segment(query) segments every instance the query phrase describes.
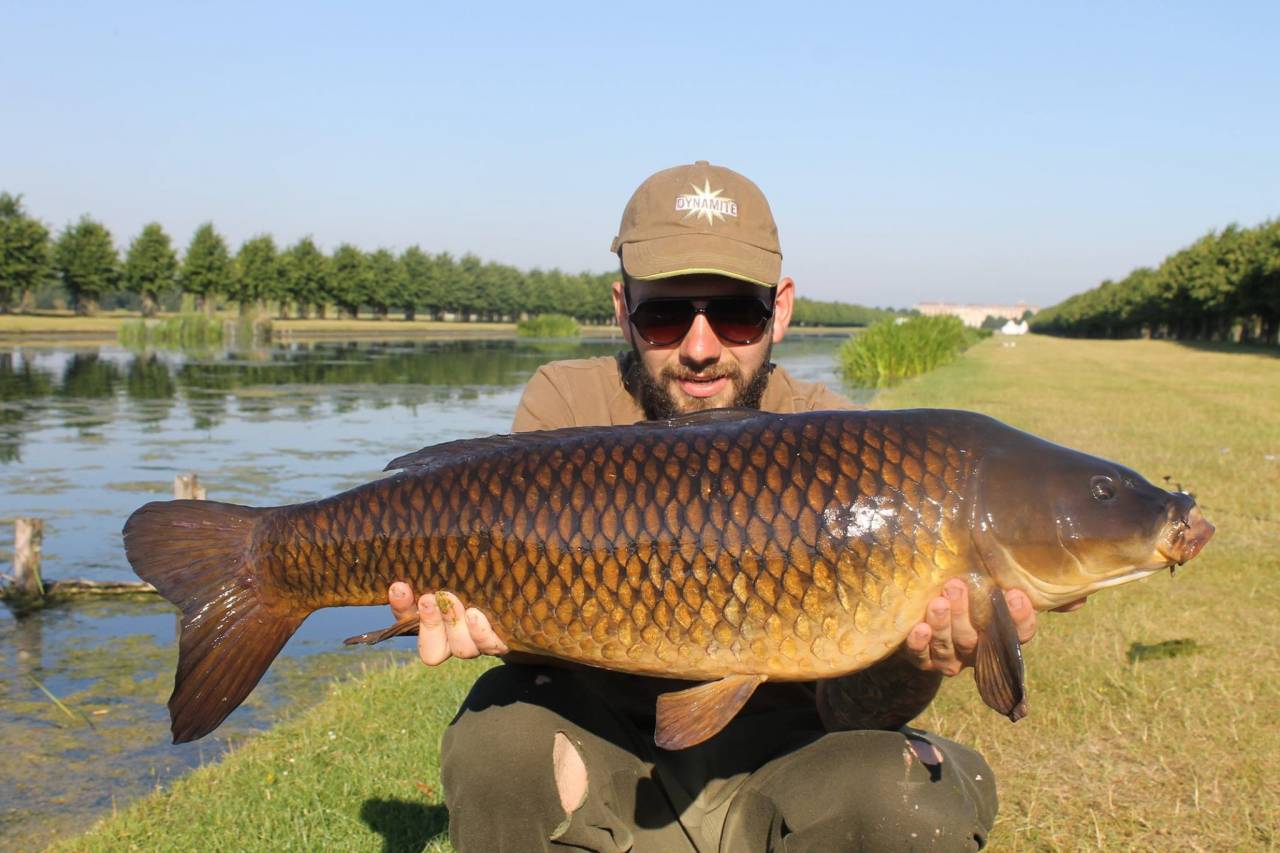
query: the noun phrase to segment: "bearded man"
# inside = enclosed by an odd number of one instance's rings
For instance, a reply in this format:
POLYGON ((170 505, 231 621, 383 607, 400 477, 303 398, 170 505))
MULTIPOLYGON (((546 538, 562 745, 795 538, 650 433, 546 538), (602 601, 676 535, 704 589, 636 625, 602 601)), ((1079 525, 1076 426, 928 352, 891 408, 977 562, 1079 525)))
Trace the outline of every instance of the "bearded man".
MULTIPOLYGON (((481 675, 443 739, 441 770, 453 844, 461 851, 680 851, 980 849, 997 812, 994 779, 988 764, 972 749, 906 726, 932 699, 944 674, 953 676, 972 661, 976 644, 964 582, 954 581, 931 603, 897 655, 856 674, 815 684, 764 683, 728 727, 700 745, 672 752, 653 744, 655 697, 689 683, 596 670, 510 661, 481 675)), ((758 186, 731 170, 702 161, 658 172, 640 185, 626 207, 612 250, 621 257, 621 277, 612 287, 616 317, 631 350, 614 357, 561 361, 543 365, 529 382, 514 417, 514 431, 629 424, 731 405, 787 413, 852 407, 847 400, 819 384, 800 381, 770 362, 772 345, 784 339, 794 308, 795 282, 781 275, 781 252, 772 213, 758 186)), ((483 615, 446 591, 412 591, 400 582, 389 591, 397 621, 419 611, 419 655, 425 664, 509 651, 483 615)), ((1035 614, 1023 592, 1010 591, 1006 597, 1023 643, 1035 633, 1035 614)))

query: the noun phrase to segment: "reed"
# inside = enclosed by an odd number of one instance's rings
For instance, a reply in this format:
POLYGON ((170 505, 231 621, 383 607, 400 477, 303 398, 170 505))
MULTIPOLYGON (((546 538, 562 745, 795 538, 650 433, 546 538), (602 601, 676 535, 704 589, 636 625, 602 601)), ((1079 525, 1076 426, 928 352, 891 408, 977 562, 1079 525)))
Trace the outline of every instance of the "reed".
POLYGON ((199 348, 219 346, 224 342, 224 322, 220 319, 212 318, 200 313, 185 313, 148 323, 144 320, 127 321, 120 325, 118 339, 122 346, 135 349, 151 346, 182 348, 199 348))
POLYGON ((565 337, 578 337, 582 332, 576 320, 566 315, 553 313, 551 314, 540 314, 518 322, 516 328, 518 336, 525 337, 548 338, 565 337))
POLYGON ((133 349, 156 347, 190 350, 197 350, 221 347, 257 346, 270 341, 273 327, 270 319, 262 315, 242 315, 234 320, 208 316, 202 313, 189 312, 163 318, 155 321, 137 320, 124 321, 116 334, 121 345, 133 349))
POLYGON ((846 380, 860 387, 881 388, 892 386, 905 379, 922 374, 951 361, 970 346, 991 333, 966 327, 958 318, 949 315, 880 321, 863 333, 852 336, 841 348, 838 355, 841 371, 846 380))

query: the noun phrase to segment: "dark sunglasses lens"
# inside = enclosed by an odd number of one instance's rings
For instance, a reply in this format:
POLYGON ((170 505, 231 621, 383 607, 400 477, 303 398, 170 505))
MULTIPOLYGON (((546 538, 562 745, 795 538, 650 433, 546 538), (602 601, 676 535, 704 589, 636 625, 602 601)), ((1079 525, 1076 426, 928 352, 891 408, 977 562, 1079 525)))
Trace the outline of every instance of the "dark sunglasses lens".
POLYGON ((706 310, 708 319, 716 333, 723 339, 731 343, 746 344, 753 343, 760 338, 767 326, 772 313, 770 308, 758 299, 744 297, 711 300, 706 310))
POLYGON ((680 340, 689 331, 695 311, 692 303, 680 300, 648 301, 639 305, 632 314, 631 320, 638 333, 651 345, 667 345, 680 340))

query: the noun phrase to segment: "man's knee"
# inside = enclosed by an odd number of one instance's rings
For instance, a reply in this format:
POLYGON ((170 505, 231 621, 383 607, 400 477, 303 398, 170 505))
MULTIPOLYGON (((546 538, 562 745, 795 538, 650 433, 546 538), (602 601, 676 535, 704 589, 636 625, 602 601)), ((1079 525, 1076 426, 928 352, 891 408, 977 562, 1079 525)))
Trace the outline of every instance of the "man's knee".
MULTIPOLYGON (((565 729, 565 721, 558 713, 531 701, 541 672, 502 672, 508 667, 500 667, 485 674, 477 682, 459 714, 445 732, 441 750, 441 774, 454 842, 465 849, 536 849, 565 818, 555 772, 557 731, 565 729)), ((572 764, 572 756, 565 755, 562 748, 561 763, 572 764)))
POLYGON ((759 832, 782 833, 788 850, 864 849, 868 850, 920 848, 970 850, 981 848, 995 816, 994 785, 989 768, 977 753, 946 741, 933 740, 938 749, 913 747, 912 740, 897 732, 860 731, 830 733, 809 746, 776 760, 750 779, 736 800, 726 822, 726 839, 747 848, 759 832))

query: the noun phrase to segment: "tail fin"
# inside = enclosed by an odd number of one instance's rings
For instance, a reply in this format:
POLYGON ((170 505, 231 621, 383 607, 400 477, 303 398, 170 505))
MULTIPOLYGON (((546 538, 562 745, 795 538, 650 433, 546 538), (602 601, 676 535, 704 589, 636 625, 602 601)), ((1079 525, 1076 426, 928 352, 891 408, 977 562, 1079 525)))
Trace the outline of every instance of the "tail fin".
POLYGON ((168 704, 174 743, 190 742, 211 732, 245 699, 307 614, 291 613, 284 604, 266 599, 249 552, 258 522, 272 510, 205 501, 179 500, 149 503, 133 513, 123 529, 126 556, 138 576, 154 585, 160 593, 183 612, 175 686, 168 704))

